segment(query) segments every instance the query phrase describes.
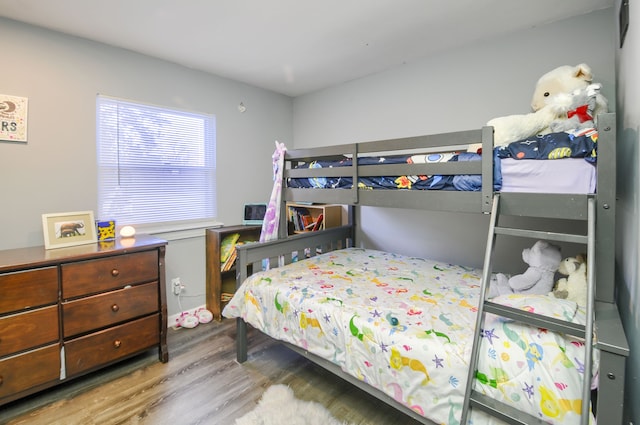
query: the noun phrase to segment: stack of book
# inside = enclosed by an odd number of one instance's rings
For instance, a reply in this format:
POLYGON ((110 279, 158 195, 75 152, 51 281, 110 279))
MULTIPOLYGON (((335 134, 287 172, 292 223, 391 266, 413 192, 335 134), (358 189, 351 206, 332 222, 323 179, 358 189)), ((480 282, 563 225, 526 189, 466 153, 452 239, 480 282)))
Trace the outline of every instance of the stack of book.
POLYGON ((240 237, 240 233, 234 233, 226 236, 223 239, 220 246, 220 257, 221 271, 227 271, 231 269, 235 263, 237 256, 237 252, 236 247, 239 242, 238 241, 240 237))
POLYGON ((316 218, 313 217, 307 208, 301 207, 289 207, 289 221, 293 223, 294 230, 297 232, 312 231, 320 230, 323 219, 323 215, 321 214, 316 218))
POLYGON ((232 269, 237 259, 237 246, 245 244, 254 243, 258 241, 240 240, 240 233, 233 233, 225 236, 221 242, 220 249, 220 259, 221 271, 224 272, 228 271, 232 269))

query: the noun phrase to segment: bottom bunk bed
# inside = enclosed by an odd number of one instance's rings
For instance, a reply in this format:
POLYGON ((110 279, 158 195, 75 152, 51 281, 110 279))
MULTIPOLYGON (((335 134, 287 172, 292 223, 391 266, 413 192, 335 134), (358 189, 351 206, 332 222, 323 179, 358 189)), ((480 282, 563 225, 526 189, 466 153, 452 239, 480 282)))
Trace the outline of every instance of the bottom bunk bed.
MULTIPOLYGON (((295 351, 424 424, 444 423, 459 424, 480 287, 481 270, 363 249, 332 249, 350 246, 351 227, 345 226, 324 231, 298 235, 285 239, 238 247, 238 277, 244 282, 223 312, 226 318, 237 317, 237 354, 239 363, 247 359, 247 324, 276 339, 295 351), (249 275, 252 270, 262 270, 265 258, 272 264, 290 264, 249 275), (312 257, 297 261, 297 257, 305 252, 312 257)), ((548 423, 578 423, 581 407, 581 383, 585 376, 583 362, 585 346, 580 340, 489 316, 485 323, 482 353, 475 385, 493 398, 508 402, 548 423)), ((598 399, 598 413, 610 423, 620 423, 624 378, 625 343, 614 304, 601 303, 597 318, 602 336, 594 354, 593 375, 585 374, 602 391, 598 399)), ((495 301, 584 325, 584 310, 574 303, 545 296, 521 297, 513 295, 495 301)), ((473 424, 497 423, 474 408, 471 418, 473 424)))
MULTIPOLYGON (((323 249, 322 254, 294 262, 284 268, 275 268, 250 275, 224 310, 225 317, 239 317, 238 354, 241 361, 246 358, 245 332, 247 323, 398 408, 422 423, 459 423, 463 402, 482 274, 482 270, 360 248, 351 248, 329 251, 309 234, 287 240, 269 242, 253 253, 240 248, 241 263, 260 267, 261 257, 271 257, 271 261, 281 261, 284 254, 289 260, 306 249, 323 249)), ((578 423, 581 406, 581 383, 585 373, 582 362, 585 346, 581 341, 493 316, 485 322, 482 354, 478 369, 476 388, 498 400, 505 401, 550 423, 578 423)), ((528 297, 508 295, 497 298, 496 302, 531 310, 556 318, 584 324, 585 312, 573 302, 541 295, 528 297)), ((473 410, 471 418, 474 424, 494 423, 481 412, 473 410)), ((343 245, 350 232, 343 228, 327 231, 339 236, 343 245)), ((597 372, 598 358, 596 354, 594 364, 597 372)))

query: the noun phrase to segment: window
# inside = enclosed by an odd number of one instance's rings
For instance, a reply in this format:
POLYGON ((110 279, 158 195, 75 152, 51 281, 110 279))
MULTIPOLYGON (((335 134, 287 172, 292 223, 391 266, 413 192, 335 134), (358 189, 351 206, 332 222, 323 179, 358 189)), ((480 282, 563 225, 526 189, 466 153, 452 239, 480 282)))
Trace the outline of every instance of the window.
POLYGON ((118 224, 152 224, 191 220, 210 220, 216 216, 215 143, 215 116, 182 111, 126 101, 103 96, 97 97, 98 219, 115 219, 118 224))

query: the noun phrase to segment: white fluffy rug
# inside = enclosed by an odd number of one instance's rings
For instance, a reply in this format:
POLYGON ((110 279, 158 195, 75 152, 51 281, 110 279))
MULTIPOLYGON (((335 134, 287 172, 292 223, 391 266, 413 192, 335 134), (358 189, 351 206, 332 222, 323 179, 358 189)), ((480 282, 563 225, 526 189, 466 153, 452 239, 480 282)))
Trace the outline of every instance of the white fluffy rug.
POLYGON ((332 417, 332 416, 323 406, 318 403, 309 401, 304 401, 296 399, 293 392, 288 386, 282 385, 273 385, 266 390, 255 409, 236 420, 235 425, 345 425, 332 417))

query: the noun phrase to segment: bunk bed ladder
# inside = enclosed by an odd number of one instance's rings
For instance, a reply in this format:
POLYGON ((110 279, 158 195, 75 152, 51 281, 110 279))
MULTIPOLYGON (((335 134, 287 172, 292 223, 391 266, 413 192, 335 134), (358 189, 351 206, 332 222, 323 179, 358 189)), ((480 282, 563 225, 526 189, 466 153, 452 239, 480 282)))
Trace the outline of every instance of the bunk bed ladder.
MULTIPOLYGON (((595 198, 589 197, 587 201, 587 235, 581 235, 502 227, 497 226, 500 213, 500 193, 494 195, 484 262, 481 289, 481 302, 479 302, 472 351, 460 425, 466 425, 471 408, 476 408, 509 424, 546 424, 540 418, 530 415, 479 392, 474 389, 485 315, 489 313, 527 324, 563 333, 584 339, 586 347, 593 347, 595 283, 595 267, 588 267, 587 280, 588 287, 586 313, 586 325, 580 325, 560 320, 491 302, 487 297, 491 275, 491 267, 496 235, 503 235, 578 243, 587 245, 587 258, 595 259, 595 198)), ((591 389, 592 349, 585 349, 581 412, 580 425, 589 424, 591 389)), ((589 264, 596 264, 592 259, 589 264)))

